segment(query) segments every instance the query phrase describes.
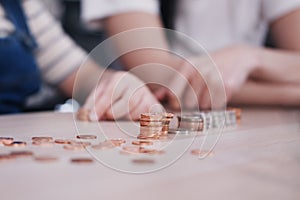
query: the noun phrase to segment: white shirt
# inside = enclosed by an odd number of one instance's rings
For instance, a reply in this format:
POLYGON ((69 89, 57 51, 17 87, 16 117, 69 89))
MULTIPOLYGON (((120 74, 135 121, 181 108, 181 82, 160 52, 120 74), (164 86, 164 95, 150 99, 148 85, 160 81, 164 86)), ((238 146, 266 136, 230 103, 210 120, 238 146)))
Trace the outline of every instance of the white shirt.
MULTIPOLYGON (((175 29, 186 34, 204 46, 207 50, 212 51, 231 45, 238 43, 245 43, 258 46, 263 45, 268 26, 271 22, 300 7, 300 0, 179 0, 178 9, 176 13, 175 25, 175 29)), ((107 17, 116 14, 134 11, 139 11, 158 14, 159 10, 159 1, 151 0, 83 0, 82 12, 84 21, 90 21, 107 17)))

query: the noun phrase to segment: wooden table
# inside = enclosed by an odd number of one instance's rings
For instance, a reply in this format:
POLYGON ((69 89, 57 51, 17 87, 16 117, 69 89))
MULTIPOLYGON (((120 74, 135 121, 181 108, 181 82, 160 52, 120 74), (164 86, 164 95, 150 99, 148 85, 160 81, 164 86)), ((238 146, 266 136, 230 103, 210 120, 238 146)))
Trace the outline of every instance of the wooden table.
MULTIPOLYGON (((243 109, 242 121, 241 125, 234 129, 226 130, 222 135, 213 151, 214 155, 201 160, 189 153, 191 149, 196 148, 195 143, 174 163, 164 168, 151 173, 133 174, 116 171, 96 161, 92 164, 78 165, 70 163, 70 158, 81 156, 86 157, 91 157, 89 151, 72 152, 64 150, 59 144, 52 147, 38 147, 30 145, 24 148, 16 148, 0 146, 0 153, 7 153, 13 150, 32 150, 37 155, 54 155, 59 157, 59 161, 51 163, 37 163, 32 159, 26 158, 5 162, 0 162, 0 200, 21 199, 38 199, 42 200, 67 199, 155 199, 231 199, 276 199, 280 200, 295 199, 300 199, 300 110, 294 109, 252 109, 243 109)), ((83 133, 102 134, 97 123, 74 123, 72 114, 66 114, 46 112, 42 113, 14 115, 0 116, 0 136, 12 136, 16 139, 30 141, 32 136, 49 135, 55 138, 74 138, 77 133, 76 126, 83 133)), ((113 122, 100 122, 101 126, 114 137, 130 138, 128 136, 123 136, 113 122)), ((117 149, 106 151, 103 155, 112 153, 113 159, 117 163, 123 159, 132 160, 135 156, 116 154, 117 149)), ((155 161, 161 159, 160 154, 150 157, 155 161)), ((122 126, 127 127, 128 122, 122 122, 122 126)), ((138 165, 128 161, 128 165, 138 165)), ((182 142, 187 139, 177 139, 182 142)), ((146 162, 142 167, 148 167, 146 162)), ((99 136, 99 140, 104 139, 99 136)), ((136 167, 141 169, 141 165, 136 167)))

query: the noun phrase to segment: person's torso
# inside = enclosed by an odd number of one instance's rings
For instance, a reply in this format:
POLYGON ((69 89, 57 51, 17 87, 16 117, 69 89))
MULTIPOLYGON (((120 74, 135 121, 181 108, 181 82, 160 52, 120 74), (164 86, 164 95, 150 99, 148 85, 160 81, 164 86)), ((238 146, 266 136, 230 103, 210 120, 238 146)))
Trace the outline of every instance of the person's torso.
POLYGON ((261 0, 179 0, 177 9, 175 25, 176 30, 183 32, 194 39, 206 48, 207 50, 212 51, 231 45, 239 43, 245 43, 253 45, 262 45, 267 31, 267 26, 261 17, 261 0))
POLYGON ((31 34, 26 21, 26 17, 23 11, 20 0, 0 0, 2 8, 0 15, 0 19, 8 19, 15 27, 10 26, 8 22, 3 20, 3 27, 0 27, 0 94, 0 113, 14 113, 22 111, 26 98, 30 95, 38 91, 41 83, 39 72, 33 52, 36 47, 35 41, 31 34))

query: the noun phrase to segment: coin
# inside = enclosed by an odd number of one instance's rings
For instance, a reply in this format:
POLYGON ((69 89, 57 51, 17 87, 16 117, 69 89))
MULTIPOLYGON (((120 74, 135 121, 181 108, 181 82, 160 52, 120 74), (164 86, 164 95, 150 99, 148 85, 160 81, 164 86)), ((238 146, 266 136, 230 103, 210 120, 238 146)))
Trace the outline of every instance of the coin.
POLYGON ((0 137, 0 143, 4 144, 4 145, 12 143, 14 139, 11 137, 0 137))
POLYGON ((9 154, 13 157, 16 158, 25 157, 29 157, 34 155, 35 154, 31 151, 13 151, 9 154))
POLYGON ((156 149, 141 148, 140 151, 140 153, 147 154, 163 154, 164 152, 165 151, 160 151, 156 149))
POLYGON ((140 117, 141 120, 158 121, 162 119, 163 119, 163 115, 159 114, 146 113, 142 113, 140 117))
POLYGON ((133 163, 138 164, 154 164, 155 162, 155 160, 151 159, 142 158, 140 159, 136 159, 132 160, 133 163))
POLYGON ((137 141, 132 141, 132 144, 135 145, 144 146, 148 146, 153 145, 153 142, 146 140, 139 140, 137 141))
POLYGON ((0 154, 0 162, 3 162, 8 161, 13 159, 13 157, 8 154, 0 154))
POLYGON ((33 141, 32 144, 33 145, 45 147, 52 147, 54 143, 53 142, 43 141, 35 140, 37 141, 33 141))
POLYGON ((42 162, 53 162, 58 160, 58 158, 54 156, 49 156, 46 155, 42 156, 35 156, 34 159, 35 161, 42 162))
POLYGON ((73 151, 82 150, 84 149, 84 146, 83 145, 75 144, 68 144, 63 146, 64 149, 73 151))
POLYGON ((82 145, 84 147, 90 146, 92 144, 89 142, 84 142, 80 141, 70 140, 70 143, 68 144, 73 145, 82 145))
POLYGON ((55 139, 55 141, 54 142, 58 144, 69 144, 73 141, 72 140, 66 139, 55 139))
POLYGON ((53 141, 53 137, 45 136, 34 136, 36 137, 32 137, 33 142, 34 141, 45 142, 52 142, 53 141))
POLYGON ((73 163, 80 164, 86 164, 93 163, 93 159, 89 158, 75 158, 71 159, 72 164, 73 163))
POLYGON ((145 134, 139 134, 137 137, 137 139, 144 140, 150 139, 151 140, 156 140, 160 138, 160 132, 155 132, 157 133, 152 133, 147 135, 145 134))
POLYGON ((126 140, 122 139, 111 139, 107 140, 107 142, 111 142, 114 146, 120 146, 125 143, 126 143, 126 140))
POLYGON ((207 156, 212 156, 215 154, 211 151, 207 151, 199 149, 193 149, 192 151, 191 149, 191 154, 202 157, 207 156))
POLYGON ((149 127, 147 126, 154 127, 160 127, 164 125, 165 124, 161 121, 156 121, 158 122, 154 121, 156 122, 152 121, 147 121, 149 120, 145 121, 141 120, 140 122, 140 126, 145 126, 149 127))
POLYGON ((94 145, 90 146, 94 149, 98 150, 102 150, 111 149, 116 147, 116 145, 115 145, 111 142, 107 141, 103 141, 105 142, 102 142, 96 145, 94 145))
POLYGON ((171 129, 167 132, 170 134, 175 134, 184 135, 187 134, 185 135, 190 134, 192 133, 192 132, 188 130, 179 128, 180 129, 171 129))
POLYGON ((76 138, 79 139, 97 139, 97 136, 95 135, 77 135, 76 138))
POLYGON ((8 144, 5 144, 5 146, 16 147, 23 147, 27 145, 27 143, 22 141, 14 141, 8 144))
POLYGON ((124 154, 138 154, 140 153, 140 149, 142 149, 142 147, 138 146, 123 146, 122 149, 121 153, 124 154))

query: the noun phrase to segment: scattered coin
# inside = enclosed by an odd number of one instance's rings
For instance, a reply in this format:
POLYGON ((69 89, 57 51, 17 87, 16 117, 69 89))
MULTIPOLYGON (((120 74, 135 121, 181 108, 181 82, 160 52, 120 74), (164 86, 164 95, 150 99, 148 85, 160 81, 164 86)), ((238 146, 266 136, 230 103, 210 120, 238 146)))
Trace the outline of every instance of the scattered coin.
POLYGON ((139 140, 137 141, 132 141, 132 144, 135 145, 144 146, 148 146, 153 145, 153 142, 146 140, 139 140))
POLYGON ((212 156, 215 154, 211 151, 207 151, 198 149, 193 149, 192 151, 191 149, 191 154, 194 155, 201 157, 208 156, 212 156))
POLYGON ((105 150, 114 148, 118 145, 116 145, 110 141, 103 141, 105 142, 100 142, 100 143, 96 145, 94 145, 90 146, 94 149, 99 150, 105 150))
POLYGON ((93 159, 89 158, 75 158, 71 159, 72 164, 73 163, 80 164, 87 164, 92 163, 95 161, 93 159))
POLYGON ((58 144, 71 144, 72 142, 72 140, 66 139, 55 139, 55 141, 54 142, 58 144))
POLYGON ((90 146, 91 144, 91 142, 87 142, 77 141, 71 141, 70 144, 73 145, 82 145, 84 147, 90 146))
POLYGON ((166 153, 164 151, 155 149, 141 148, 140 151, 140 153, 147 154, 161 154, 166 153))
POLYGON ((27 143, 22 141, 14 141, 8 144, 5 144, 5 146, 14 147, 23 147, 27 145, 27 143))
POLYGON ((156 161, 152 159, 148 159, 142 158, 144 159, 136 159, 132 160, 133 163, 138 164, 154 164, 155 162, 156 161))
POLYGON ((36 137, 32 137, 33 142, 34 141, 45 142, 52 142, 53 141, 53 137, 45 136, 34 136, 36 137))
POLYGON ((77 144, 66 144, 68 145, 64 145, 63 147, 65 150, 69 150, 74 151, 83 150, 85 147, 83 145, 77 144))
POLYGON ((13 151, 10 153, 10 157, 11 156, 15 158, 26 157, 30 157, 34 155, 35 154, 31 151, 13 151))
POLYGON ((49 156, 45 155, 47 156, 35 156, 34 159, 35 161, 42 162, 53 162, 58 160, 58 158, 54 156, 49 156))
POLYGON ((14 139, 11 137, 0 137, 0 143, 4 144, 4 145, 12 143, 14 139))
POLYGON ((7 154, 0 154, 0 162, 3 162, 8 161, 13 159, 13 157, 11 155, 7 154))
POLYGON ((136 146, 123 146, 122 149, 123 150, 119 153, 124 154, 128 154, 126 155, 131 154, 139 154, 141 149, 144 147, 136 146))
POLYGON ((53 142, 43 141, 36 140, 32 142, 32 145, 44 147, 51 147, 55 144, 53 142))
POLYGON ((86 140, 91 139, 97 139, 97 136, 95 135, 77 135, 76 138, 79 139, 88 139, 86 140))
POLYGON ((107 140, 107 142, 111 142, 114 146, 120 146, 125 143, 126 143, 126 140, 120 138, 118 139, 111 139, 107 140))

